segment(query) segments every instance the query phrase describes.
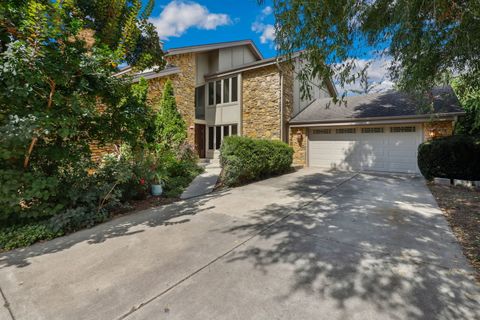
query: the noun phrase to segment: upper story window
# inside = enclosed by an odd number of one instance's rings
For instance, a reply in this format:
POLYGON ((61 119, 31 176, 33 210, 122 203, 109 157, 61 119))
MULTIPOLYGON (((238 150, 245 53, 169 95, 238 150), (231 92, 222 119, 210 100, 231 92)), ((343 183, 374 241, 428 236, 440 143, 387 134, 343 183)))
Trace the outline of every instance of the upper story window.
POLYGON ((234 76, 236 77, 227 78, 208 83, 208 105, 212 106, 216 104, 224 104, 236 102, 238 101, 238 76, 234 76))

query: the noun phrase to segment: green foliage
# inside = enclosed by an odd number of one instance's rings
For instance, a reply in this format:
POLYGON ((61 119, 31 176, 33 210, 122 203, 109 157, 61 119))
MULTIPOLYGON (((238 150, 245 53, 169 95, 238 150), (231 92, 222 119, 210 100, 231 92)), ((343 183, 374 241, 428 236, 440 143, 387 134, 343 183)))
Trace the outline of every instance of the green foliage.
POLYGON ((198 158, 193 149, 187 144, 182 144, 175 153, 173 151, 167 152, 163 160, 162 165, 164 168, 164 173, 165 185, 164 189, 166 197, 178 197, 198 174, 203 170, 197 166, 197 162, 198 158))
POLYGON ((38 241, 45 240, 49 240, 62 235, 62 233, 55 232, 49 228, 46 224, 42 223, 38 223, 36 224, 32 224, 20 226, 19 225, 13 226, 6 228, 0 229, 0 250, 10 250, 18 247, 22 247, 30 245, 38 241))
MULTIPOLYGON (((425 92, 442 79, 444 74, 455 71, 463 74, 476 75, 477 80, 480 73, 480 25, 478 21, 480 14, 480 1, 462 1, 440 0, 433 1, 415 0, 392 1, 388 0, 321 0, 315 1, 293 0, 273 0, 276 23, 276 45, 279 49, 279 54, 290 56, 294 51, 304 50, 300 55, 311 63, 299 73, 299 77, 302 81, 304 90, 309 91, 309 80, 318 76, 322 78, 334 77, 342 86, 359 78, 363 71, 359 60, 370 54, 360 47, 366 42, 373 47, 380 48, 378 55, 385 55, 393 60, 390 69, 392 78, 405 90, 425 92)), ((469 81, 476 77, 469 77, 469 81)))
POLYGON ((466 81, 465 77, 458 77, 452 82, 452 86, 460 102, 466 113, 465 116, 460 118, 456 125, 455 130, 455 134, 480 135, 480 85, 474 84, 470 81, 466 81))
POLYGON ((155 122, 156 126, 157 146, 159 146, 161 151, 171 149, 175 150, 176 149, 185 142, 187 135, 187 130, 185 122, 178 111, 174 94, 173 86, 170 80, 167 80, 164 86, 162 97, 155 122))
POLYGON ((469 136, 456 135, 432 140, 421 144, 418 149, 418 165, 422 174, 428 181, 435 177, 452 179, 456 179, 476 181, 480 180, 480 139, 469 136))
POLYGON ((291 170, 293 149, 286 144, 280 141, 262 140, 243 137, 233 136, 224 138, 220 152, 220 158, 223 171, 223 183, 228 186, 234 186, 257 180, 274 175, 282 174, 291 170))

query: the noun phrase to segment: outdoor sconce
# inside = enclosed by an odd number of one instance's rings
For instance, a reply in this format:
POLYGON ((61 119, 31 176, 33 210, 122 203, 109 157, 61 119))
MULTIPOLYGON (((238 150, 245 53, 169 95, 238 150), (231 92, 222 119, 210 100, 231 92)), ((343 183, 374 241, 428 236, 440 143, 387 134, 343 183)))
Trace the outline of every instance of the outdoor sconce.
POLYGON ((297 141, 300 146, 302 145, 303 139, 303 135, 301 130, 298 130, 296 134, 297 141))

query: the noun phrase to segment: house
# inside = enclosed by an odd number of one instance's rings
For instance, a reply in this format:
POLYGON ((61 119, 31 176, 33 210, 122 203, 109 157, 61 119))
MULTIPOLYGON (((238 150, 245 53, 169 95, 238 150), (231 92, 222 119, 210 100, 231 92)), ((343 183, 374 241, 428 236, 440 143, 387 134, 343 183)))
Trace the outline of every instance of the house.
POLYGON ((317 79, 313 81, 313 93, 309 99, 302 99, 300 92, 300 82, 295 75, 302 63, 297 56, 291 64, 276 58, 264 59, 252 41, 246 40, 185 47, 168 50, 165 55, 168 64, 162 71, 147 70, 135 74, 127 67, 116 75, 131 74, 135 82, 142 77, 149 81, 148 99, 152 105, 156 105, 160 98, 165 81, 170 78, 174 87, 178 109, 188 126, 188 141, 195 146, 200 158, 213 158, 217 156, 224 137, 234 135, 283 140, 294 148, 294 164, 315 167, 396 172, 418 172, 416 161, 417 146, 424 140, 436 136, 452 134, 455 118, 463 113, 454 94, 447 89, 436 92, 433 112, 418 114, 415 101, 406 95, 396 92, 347 98, 341 105, 334 105, 333 100, 337 93, 331 79, 317 79))

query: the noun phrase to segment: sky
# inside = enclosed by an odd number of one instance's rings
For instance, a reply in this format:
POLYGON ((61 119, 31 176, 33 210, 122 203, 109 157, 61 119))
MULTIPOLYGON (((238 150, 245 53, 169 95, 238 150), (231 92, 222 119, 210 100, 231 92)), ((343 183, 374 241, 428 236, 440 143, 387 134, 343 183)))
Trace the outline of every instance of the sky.
MULTIPOLYGON (((272 11, 272 0, 266 0, 260 5, 257 0, 157 0, 150 19, 155 26, 166 49, 194 45, 228 41, 251 39, 257 46, 265 58, 276 56, 274 44, 275 35, 274 28, 274 17, 272 11)), ((370 81, 376 85, 374 91, 384 91, 390 89, 393 84, 386 75, 386 69, 390 60, 386 58, 373 60, 371 55, 367 54, 359 61, 359 65, 370 63, 370 67, 368 72, 370 81)), ((360 84, 353 84, 345 88, 338 88, 340 92, 347 90, 357 89, 360 84)), ((368 48, 367 52, 375 48, 368 48)))

